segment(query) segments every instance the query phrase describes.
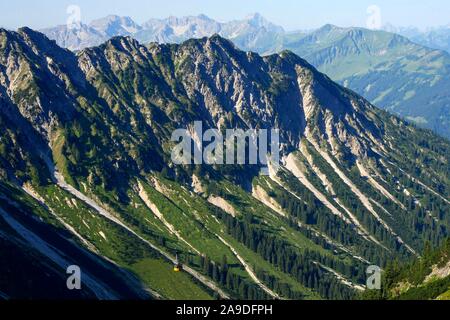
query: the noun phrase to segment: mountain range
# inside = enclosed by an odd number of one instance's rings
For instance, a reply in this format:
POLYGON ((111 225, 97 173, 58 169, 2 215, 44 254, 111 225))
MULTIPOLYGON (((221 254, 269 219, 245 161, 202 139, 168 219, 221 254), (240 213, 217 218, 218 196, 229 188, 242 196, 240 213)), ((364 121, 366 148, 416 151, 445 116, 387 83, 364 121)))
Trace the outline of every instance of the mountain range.
POLYGON ((0 256, 0 298, 47 298, 148 299, 352 299, 365 289, 367 267, 374 264, 384 267, 392 260, 406 261, 421 254, 428 243, 437 247, 449 237, 450 220, 449 141, 412 125, 374 106, 354 92, 336 83, 291 51, 265 56, 239 50, 233 43, 217 35, 207 38, 188 40, 180 44, 142 44, 128 36, 115 37, 98 46, 75 52, 62 48, 42 34, 25 27, 15 32, 0 29, 0 256), (261 175, 259 165, 175 165, 171 160, 172 132, 179 128, 192 129, 193 121, 202 121, 204 128, 279 129, 281 162, 279 171, 269 170, 270 176, 261 175), (74 293, 65 290, 66 268, 71 265, 79 266, 83 273, 83 290, 74 293), (183 271, 174 273, 172 265, 180 263, 183 271))
POLYGON ((166 19, 151 19, 141 25, 137 24, 131 18, 111 15, 94 21, 88 24, 81 23, 78 27, 71 27, 66 25, 40 30, 51 39, 57 40, 58 45, 74 51, 80 50, 92 46, 97 46, 115 36, 131 36, 143 43, 155 42, 164 43, 179 43, 189 39, 207 37, 217 34, 235 41, 243 47, 247 48, 253 45, 260 47, 263 41, 267 41, 275 35, 281 35, 285 33, 283 28, 269 22, 259 14, 254 14, 243 20, 238 20, 226 23, 220 23, 204 15, 181 17, 170 17, 166 19))
POLYGON ((404 36, 419 44, 432 48, 436 49, 443 50, 450 52, 450 23, 449 25, 431 28, 424 30, 419 29, 414 27, 397 27, 390 25, 383 27, 383 30, 390 32, 399 34, 404 36))
MULTIPOLYGON (((376 105, 402 117, 422 127, 430 129, 445 137, 450 138, 450 97, 447 89, 450 85, 450 54, 445 51, 430 49, 426 40, 420 40, 418 34, 410 34, 412 41, 405 37, 384 31, 359 28, 342 28, 330 25, 311 31, 286 32, 283 28, 271 23, 258 14, 254 14, 245 19, 226 23, 220 23, 203 15, 178 18, 156 19, 150 20, 140 26, 128 18, 110 16, 82 26, 78 29, 70 29, 64 26, 41 31, 51 39, 56 40, 59 45, 75 51, 91 46, 99 45, 114 36, 130 35, 142 43, 179 43, 192 38, 201 38, 218 34, 233 41, 239 48, 265 55, 276 53, 285 50, 290 50, 303 58, 336 81, 363 96, 376 105)), ((441 43, 449 43, 443 34, 441 43)), ((423 39, 437 38, 430 34, 423 39)))

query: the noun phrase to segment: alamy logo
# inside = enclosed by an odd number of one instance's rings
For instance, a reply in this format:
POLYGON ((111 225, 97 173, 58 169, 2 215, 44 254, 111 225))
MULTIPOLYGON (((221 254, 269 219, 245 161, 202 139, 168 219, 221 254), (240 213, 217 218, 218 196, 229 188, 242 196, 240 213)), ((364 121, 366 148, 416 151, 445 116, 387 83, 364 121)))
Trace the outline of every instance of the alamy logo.
POLYGON ((369 290, 381 290, 381 281, 382 269, 378 266, 369 266, 366 271, 366 273, 368 276, 366 285, 369 290))
POLYGON ((77 5, 71 5, 69 6, 68 6, 66 11, 69 16, 66 23, 68 29, 71 30, 77 30, 81 29, 81 8, 77 5))
POLYGON ((67 274, 70 275, 67 280, 66 284, 68 289, 71 290, 81 290, 81 270, 79 266, 74 265, 67 267, 67 274))
POLYGON ((372 5, 367 8, 367 10, 368 18, 366 22, 367 28, 373 30, 378 30, 382 28, 382 17, 381 8, 376 5, 372 5))
POLYGON ((278 170, 280 161, 280 142, 279 130, 275 129, 270 130, 266 129, 250 129, 245 131, 242 129, 227 129, 223 131, 216 129, 209 129, 203 132, 203 126, 202 122, 197 121, 191 130, 185 129, 178 129, 173 132, 171 141, 178 143, 172 150, 172 162, 176 165, 199 165, 203 164, 212 165, 260 165, 264 167, 261 173, 265 175, 269 175, 269 165, 276 171, 278 170))

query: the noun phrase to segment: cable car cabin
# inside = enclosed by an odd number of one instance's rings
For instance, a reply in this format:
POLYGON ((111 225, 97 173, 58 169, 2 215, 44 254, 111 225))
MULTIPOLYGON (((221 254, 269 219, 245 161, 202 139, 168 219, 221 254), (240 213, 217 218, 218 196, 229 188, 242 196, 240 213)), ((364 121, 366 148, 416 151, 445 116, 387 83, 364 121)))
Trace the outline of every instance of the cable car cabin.
POLYGON ((182 265, 178 264, 179 265, 175 265, 173 270, 175 271, 173 272, 181 272, 182 270, 182 265))
POLYGON ((177 255, 173 270, 175 271, 173 272, 181 272, 183 270, 183 266, 179 261, 178 257, 177 255))

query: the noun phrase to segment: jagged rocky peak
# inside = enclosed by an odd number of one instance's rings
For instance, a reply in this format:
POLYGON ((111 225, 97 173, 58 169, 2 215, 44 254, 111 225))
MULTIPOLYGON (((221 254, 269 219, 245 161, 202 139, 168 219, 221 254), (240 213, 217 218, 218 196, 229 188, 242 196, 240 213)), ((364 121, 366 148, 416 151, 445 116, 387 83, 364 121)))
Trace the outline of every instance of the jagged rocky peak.
POLYGON ((4 58, 3 55, 5 51, 8 47, 10 43, 10 39, 11 35, 9 31, 5 29, 1 28, 0 29, 0 49, 2 53, 2 56, 0 56, 0 59, 4 58))
POLYGON ((242 55, 244 53, 236 47, 234 43, 229 40, 224 38, 218 34, 215 34, 208 38, 205 38, 199 43, 201 48, 203 43, 203 49, 214 51, 219 51, 219 50, 224 54, 230 56, 242 55))
POLYGON ((97 47, 87 48, 78 52, 77 56, 81 65, 83 65, 84 58, 87 56, 94 57, 101 59, 106 58, 112 62, 120 62, 120 57, 128 56, 135 57, 139 55, 143 52, 147 50, 147 48, 139 43, 139 42, 130 36, 119 36, 111 38, 104 43, 97 47))
POLYGON ((338 29, 343 29, 335 25, 331 24, 326 24, 319 29, 320 30, 325 31, 329 31, 327 32, 338 29))
MULTIPOLYGON (((302 136, 308 134, 335 144, 348 144, 349 135, 354 134, 352 150, 359 155, 366 154, 371 145, 366 142, 366 136, 375 137, 381 136, 376 126, 369 123, 373 108, 369 103, 350 91, 336 84, 304 60, 289 51, 265 57, 240 51, 232 42, 218 35, 214 35, 208 38, 189 40, 179 45, 163 45, 154 43, 147 47, 153 56, 146 56, 145 59, 155 59, 155 55, 165 51, 168 65, 178 65, 176 80, 182 84, 190 99, 206 109, 215 123, 223 123, 228 112, 236 112, 245 125, 253 127, 257 126, 268 127, 276 125, 286 130, 286 137, 293 148, 297 147, 302 136)), ((118 37, 108 42, 113 50, 129 52, 142 52, 143 46, 129 38, 118 37)))
POLYGON ((56 58, 63 59, 66 65, 67 66, 61 65, 62 68, 73 65, 68 60, 74 60, 74 54, 70 51, 57 45, 56 41, 50 39, 42 33, 33 30, 27 27, 22 28, 18 29, 18 35, 20 36, 20 40, 25 42, 28 47, 32 49, 36 56, 46 57, 47 56, 55 58, 52 56, 57 56, 56 58))
POLYGON ((285 32, 283 28, 274 24, 268 20, 259 13, 254 13, 250 15, 246 17, 246 19, 251 26, 258 28, 265 28, 267 32, 268 31, 272 31, 281 33, 285 32))
POLYGON ((191 16, 177 17, 173 16, 163 19, 151 19, 140 25, 128 17, 122 17, 114 15, 108 16, 94 21, 89 24, 82 24, 75 28, 69 28, 66 26, 60 26, 41 30, 51 38, 56 40, 59 44, 72 50, 80 50, 87 47, 96 46, 115 36, 123 36, 130 35, 146 43, 155 41, 169 43, 179 43, 192 38, 197 38, 208 37, 216 33, 231 39, 244 38, 251 42, 264 39, 266 35, 275 34, 280 35, 284 33, 283 28, 274 24, 267 20, 259 14, 254 14, 244 19, 223 23, 210 18, 203 14, 196 16, 191 16))
POLYGON ((125 51, 129 52, 138 50, 138 49, 143 47, 139 42, 130 36, 117 36, 119 37, 114 37, 107 41, 102 47, 113 47, 121 51, 125 51))
MULTIPOLYGON (((79 70, 76 56, 70 51, 58 47, 54 41, 50 40, 42 34, 29 28, 21 28, 16 32, 7 30, 4 37, 10 39, 10 50, 0 52, 1 57, 0 80, 5 89, 4 98, 10 103, 16 104, 21 116, 29 121, 36 131, 40 133, 44 139, 49 140, 51 129, 57 125, 61 119, 70 119, 76 111, 72 99, 67 99, 67 91, 75 88, 84 89, 86 84, 84 74, 79 70)), ((16 120, 18 115, 13 115, 16 120)))
POLYGON ((0 28, 0 36, 2 40, 7 38, 8 36, 9 31, 8 30, 4 28, 0 28))
POLYGON ((230 110, 237 112, 248 126, 277 126, 285 130, 285 137, 292 148, 296 148, 301 138, 307 135, 334 145, 347 145, 355 155, 360 156, 370 153, 370 142, 373 137, 381 137, 377 126, 371 123, 373 108, 369 103, 352 92, 336 84, 305 61, 290 51, 284 51, 279 54, 263 57, 253 54, 248 54, 239 50, 229 41, 217 35, 207 39, 193 40, 184 43, 176 48, 176 57, 183 61, 193 61, 180 71, 186 76, 181 80, 188 92, 202 92, 204 99, 202 103, 216 117, 230 110))
POLYGON ((33 29, 26 27, 21 27, 23 28, 19 28, 17 32, 21 35, 24 40, 30 45, 31 43, 38 44, 47 44, 51 42, 46 36, 39 32, 33 30, 33 29))
POLYGON ((178 17, 172 16, 165 19, 152 19, 143 24, 144 33, 148 32, 155 33, 150 36, 155 40, 164 39, 169 39, 172 37, 182 37, 183 39, 194 38, 199 38, 209 36, 213 33, 218 32, 222 29, 222 24, 204 15, 199 15, 197 16, 192 16, 178 17))
POLYGON ((89 26, 106 35, 111 37, 116 36, 121 36, 130 35, 134 34, 142 29, 142 27, 129 17, 123 17, 115 15, 110 15, 104 18, 95 20, 90 23, 89 26))

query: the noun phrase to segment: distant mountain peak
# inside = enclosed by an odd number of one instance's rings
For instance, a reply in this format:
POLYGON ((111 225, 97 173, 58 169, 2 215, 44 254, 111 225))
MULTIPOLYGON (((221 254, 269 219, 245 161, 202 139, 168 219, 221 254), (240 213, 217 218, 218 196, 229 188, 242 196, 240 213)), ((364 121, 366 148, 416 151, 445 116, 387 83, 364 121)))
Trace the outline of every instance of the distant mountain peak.
POLYGON ((212 19, 208 16, 204 14, 199 14, 197 17, 197 18, 205 20, 214 20, 212 19))
POLYGON ((276 25, 267 19, 259 13, 254 13, 252 14, 247 16, 244 21, 246 21, 254 27, 259 28, 264 28, 270 31, 282 33, 284 32, 284 29, 280 26, 276 25))
POLYGON ((260 13, 256 12, 255 13, 249 14, 246 18, 247 20, 251 20, 256 21, 266 20, 260 13))
POLYGON ((228 47, 234 48, 237 49, 234 43, 231 41, 221 36, 220 34, 216 33, 207 39, 211 42, 213 42, 221 45, 225 45, 228 47))
POLYGON ((332 29, 342 29, 342 27, 332 24, 326 24, 325 27, 332 29))
POLYGON ((335 30, 343 30, 344 28, 331 24, 326 24, 324 25, 317 30, 329 32, 335 30))
POLYGON ((121 16, 115 15, 108 15, 102 18, 98 19, 92 21, 93 23, 97 21, 114 21, 121 20, 122 18, 121 16))
POLYGON ((92 21, 89 26, 102 33, 110 37, 120 35, 131 35, 137 32, 143 28, 134 21, 134 20, 129 17, 125 16, 110 15, 103 18, 92 21))

